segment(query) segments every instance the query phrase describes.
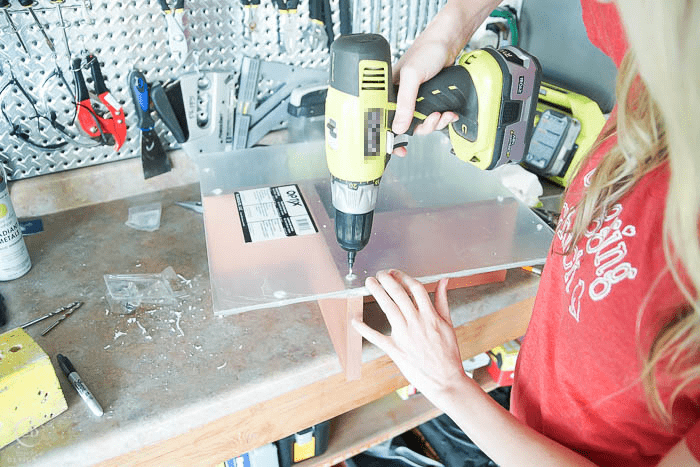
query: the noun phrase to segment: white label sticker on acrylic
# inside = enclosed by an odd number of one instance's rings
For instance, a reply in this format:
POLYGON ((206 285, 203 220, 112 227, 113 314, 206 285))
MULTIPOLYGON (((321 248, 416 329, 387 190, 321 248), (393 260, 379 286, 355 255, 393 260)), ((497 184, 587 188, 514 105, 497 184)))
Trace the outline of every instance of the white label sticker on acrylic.
POLYGON ((311 217, 309 210, 297 185, 282 186, 247 190, 234 193, 246 243, 303 235, 313 234, 318 231, 311 217))

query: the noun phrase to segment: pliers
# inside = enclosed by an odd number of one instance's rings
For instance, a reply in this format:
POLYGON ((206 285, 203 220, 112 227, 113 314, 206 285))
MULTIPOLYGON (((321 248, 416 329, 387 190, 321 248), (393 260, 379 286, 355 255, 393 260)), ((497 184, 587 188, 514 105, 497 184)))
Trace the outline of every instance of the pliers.
POLYGON ((111 117, 106 117, 99 114, 92 105, 93 99, 88 91, 82 72, 82 60, 78 58, 73 59, 72 70, 76 86, 76 100, 78 121, 81 128, 92 138, 99 141, 103 144, 114 144, 115 151, 119 150, 125 142, 127 130, 123 107, 109 91, 106 86, 97 57, 91 54, 85 59, 90 67, 98 102, 105 106, 111 117))
POLYGON ((279 44, 283 52, 290 52, 298 45, 297 28, 293 21, 296 16, 299 0, 275 0, 279 15, 279 22, 278 26, 281 37, 278 37, 279 44))
POLYGON ((309 5, 309 16, 311 23, 307 31, 310 42, 310 48, 314 49, 323 46, 325 42, 329 48, 334 38, 330 4, 330 0, 310 0, 309 5))
POLYGON ((260 5, 260 0, 240 0, 243 7, 244 15, 244 36, 246 40, 251 41, 254 33, 258 30, 257 17, 257 11, 260 5))
POLYGON ((184 0, 176 0, 174 8, 169 7, 167 0, 159 0, 166 22, 166 28, 168 36, 168 43, 171 54, 178 64, 182 65, 188 56, 188 46, 185 34, 184 18, 184 0))

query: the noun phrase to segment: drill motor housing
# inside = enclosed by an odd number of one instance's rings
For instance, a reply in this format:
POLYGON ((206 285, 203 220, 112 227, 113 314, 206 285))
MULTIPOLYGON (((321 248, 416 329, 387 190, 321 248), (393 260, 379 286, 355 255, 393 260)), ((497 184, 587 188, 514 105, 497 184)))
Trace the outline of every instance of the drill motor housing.
MULTIPOLYGON (((369 240, 380 181, 393 149, 394 134, 390 131, 396 106, 396 89, 392 82, 390 46, 383 36, 376 34, 353 34, 340 37, 332 43, 330 78, 325 110, 325 141, 327 162, 331 177, 331 192, 335 213, 336 236, 340 246, 347 251, 350 266, 354 260, 355 253, 365 247, 369 240)), ((408 134, 432 112, 454 111, 459 119, 450 124, 448 130, 454 153, 461 159, 484 169, 492 169, 505 163, 520 162, 527 153, 531 136, 542 71, 536 58, 517 47, 509 46, 498 50, 487 47, 462 54, 456 65, 447 68, 419 87, 414 116, 408 134)))

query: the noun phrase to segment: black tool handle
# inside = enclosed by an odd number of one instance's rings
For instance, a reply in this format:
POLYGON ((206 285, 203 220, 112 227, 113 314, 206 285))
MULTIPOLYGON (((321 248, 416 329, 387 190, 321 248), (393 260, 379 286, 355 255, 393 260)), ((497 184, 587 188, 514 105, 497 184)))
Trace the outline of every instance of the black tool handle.
POLYGON ((184 0, 176 0, 174 9, 177 10, 183 10, 184 8, 184 0))
POLYGON ((37 3, 33 0, 19 0, 20 5, 26 8, 28 8, 32 7, 37 3))
POLYGON ((149 86, 142 72, 134 68, 129 75, 129 86, 133 101, 136 109, 138 121, 138 125, 141 130, 148 130, 154 128, 154 121, 149 112, 150 105, 149 90, 149 86))
POLYGON ((81 58, 74 58, 72 64, 72 70, 76 86, 77 101, 81 102, 89 98, 89 93, 82 73, 81 62, 81 58))
POLYGON ((292 11, 297 10, 299 2, 299 0, 288 0, 286 3, 288 12, 289 11, 292 11))
POLYGON ((170 12, 170 8, 166 0, 158 0, 161 7, 164 12, 168 13, 170 12))
POLYGON ((9 8, 10 6, 10 1, 8 0, 0 0, 0 8, 9 8))
POLYGON ((102 93, 108 92, 98 59, 93 54, 89 54, 87 58, 91 70, 91 74, 93 79, 95 91, 98 96, 104 94, 102 93))
POLYGON ((76 371, 72 363, 68 358, 61 354, 57 354, 57 360, 59 365, 61 369, 65 374, 66 376, 76 371))
POLYGON ((434 77, 419 87, 414 117, 406 134, 413 134, 414 129, 429 115, 434 112, 441 112, 452 111, 458 115, 458 121, 452 124, 453 129, 462 137, 471 141, 476 140, 478 107, 479 104, 473 82, 469 73, 464 67, 456 65, 444 69, 434 77))
POLYGON ((309 18, 314 21, 320 22, 322 24, 324 23, 322 7, 322 0, 310 0, 309 5, 309 18))
POLYGON ((331 12, 330 0, 322 0, 321 5, 322 3, 321 9, 327 36, 327 43, 329 50, 332 43, 335 37, 333 29, 332 10, 331 12))
POLYGON ((155 83, 151 88, 151 99, 158 115, 172 133, 178 143, 184 143, 186 138, 169 100, 163 87, 160 83, 155 83))

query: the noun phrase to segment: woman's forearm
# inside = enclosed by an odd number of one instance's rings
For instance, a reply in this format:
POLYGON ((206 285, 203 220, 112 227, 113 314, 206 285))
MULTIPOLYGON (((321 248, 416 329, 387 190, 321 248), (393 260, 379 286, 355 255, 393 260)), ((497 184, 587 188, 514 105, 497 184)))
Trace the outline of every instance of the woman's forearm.
POLYGON ((426 32, 430 30, 430 34, 436 36, 443 35, 451 53, 453 61, 464 47, 476 30, 499 4, 501 0, 449 0, 435 18, 426 28, 426 32))
POLYGON ((519 466, 554 466, 558 467, 577 466, 591 467, 595 465, 584 457, 536 431, 518 420, 481 389, 478 384, 466 376, 432 402, 446 413, 470 438, 481 449, 495 462, 502 467, 519 466))

